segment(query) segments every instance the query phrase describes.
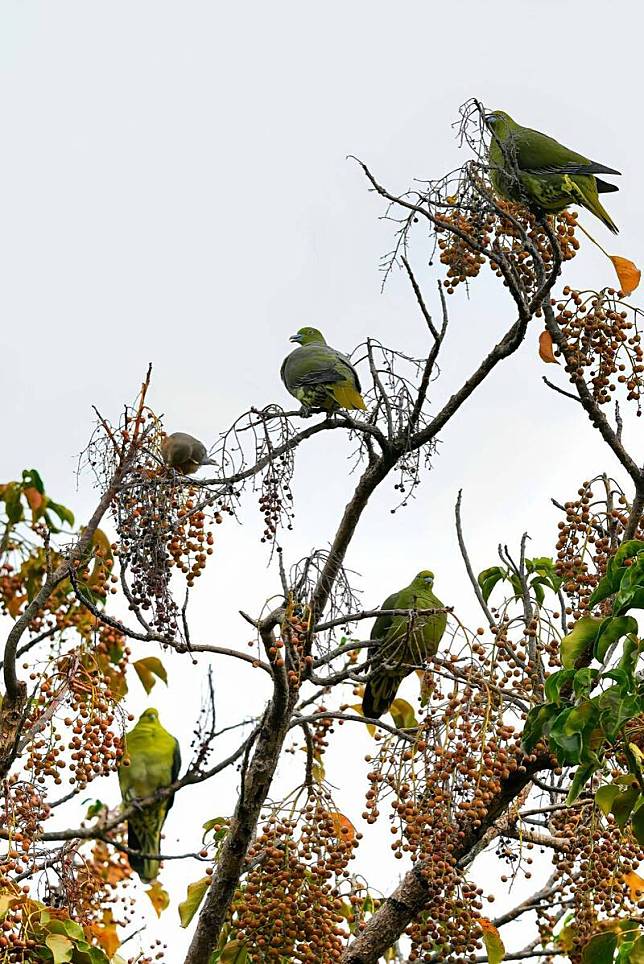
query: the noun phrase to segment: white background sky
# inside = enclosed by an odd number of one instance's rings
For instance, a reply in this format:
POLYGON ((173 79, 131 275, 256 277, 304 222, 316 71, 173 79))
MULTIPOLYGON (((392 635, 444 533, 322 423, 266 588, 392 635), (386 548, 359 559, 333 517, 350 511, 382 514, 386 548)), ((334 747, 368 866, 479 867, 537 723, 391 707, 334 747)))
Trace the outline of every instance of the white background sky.
MULTIPOLYGON (((151 401, 171 430, 191 431, 209 444, 247 406, 289 402, 278 375, 290 334, 305 323, 321 327, 333 345, 348 351, 369 335, 414 354, 424 352, 424 331, 403 276, 395 276, 382 295, 377 261, 391 246, 391 226, 378 220, 383 208, 346 154, 360 155, 392 190, 403 191, 414 177, 437 177, 464 161, 451 127, 461 102, 473 95, 622 172, 621 191, 605 200, 622 233, 617 240, 587 214, 582 220, 610 250, 641 262, 641 6, 565 0, 425 3, 342 2, 308 3, 29 2, 6 0, 0 7, 0 352, 3 386, 1 481, 17 477, 24 467, 38 467, 52 496, 86 519, 96 498, 89 475, 75 480, 76 460, 92 429, 91 403, 113 418, 136 393, 149 360, 155 365, 151 401)), ((538 360, 536 326, 520 351, 499 369, 442 435, 440 452, 412 507, 392 517, 393 491, 385 489, 366 514, 348 558, 370 607, 426 566, 435 570, 437 595, 479 623, 459 559, 452 520, 457 490, 464 488, 466 528, 476 571, 493 563, 498 541, 515 544, 524 528, 532 533, 534 555, 551 553, 556 519, 549 497, 568 498, 584 478, 615 465, 574 406, 545 388, 540 376, 563 377, 538 360)), ((259 540, 261 517, 251 499, 241 528, 229 522, 217 530, 217 550, 195 600, 195 639, 240 647, 249 636, 236 610, 254 611, 278 585, 259 540)), ((328 544, 351 487, 342 443, 317 438, 301 460, 296 491, 297 528, 284 550, 291 562, 311 546, 328 544)), ((513 319, 512 306, 488 277, 450 299, 452 323, 432 401, 437 409, 513 319)), ((187 747, 206 664, 167 658, 172 684, 152 695, 166 725, 187 747)), ((230 811, 236 783, 228 777, 180 798, 168 820, 166 849, 185 846, 184 827, 230 811)), ((215 661, 220 725, 259 710, 265 692, 256 674, 215 661)), ((369 741, 342 728, 344 759, 328 767, 343 809, 354 818, 361 812, 364 786, 354 773, 369 741)), ((567 280, 594 287, 613 283, 611 265, 587 248, 567 271, 567 280)), ((177 931, 175 906, 147 931, 170 940, 169 961, 179 961, 189 936, 177 931)), ((365 846, 359 859, 386 892, 401 868, 365 846)), ((162 877, 175 900, 202 871, 174 862, 162 877)), ((420 256, 415 263, 433 308, 436 273, 420 256)), ((299 781, 299 761, 289 757, 281 773, 285 786, 299 781)), ((116 778, 95 791, 112 804, 119 797, 116 778)), ((133 713, 146 705, 137 681, 131 680, 133 713)))

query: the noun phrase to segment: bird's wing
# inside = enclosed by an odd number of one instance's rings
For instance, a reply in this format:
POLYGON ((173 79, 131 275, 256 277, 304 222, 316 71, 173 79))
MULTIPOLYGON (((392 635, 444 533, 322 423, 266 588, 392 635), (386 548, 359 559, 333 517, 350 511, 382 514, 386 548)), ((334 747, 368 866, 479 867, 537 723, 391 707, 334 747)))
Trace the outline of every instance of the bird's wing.
POLYGON ((515 151, 518 165, 521 170, 539 174, 608 174, 619 175, 620 172, 593 161, 561 144, 554 139, 538 131, 528 128, 522 128, 509 134, 509 147, 515 151))
POLYGON ((353 378, 359 391, 359 382, 355 371, 349 361, 339 352, 329 346, 315 345, 308 345, 295 350, 285 359, 281 369, 282 379, 287 388, 295 388, 323 384, 332 384, 353 378))
MULTIPOLYGON (((387 614, 382 614, 377 617, 373 625, 370 636, 371 639, 383 640, 391 627, 394 616, 387 614)), ((395 592, 388 597, 379 608, 384 609, 392 609, 399 608, 397 603, 400 592, 395 592)))
MULTIPOLYGON (((181 756, 179 743, 175 738, 172 762, 171 777, 170 783, 174 783, 177 778, 178 777, 181 765, 181 756)), ((174 792, 168 799, 166 813, 172 806, 174 802, 174 792)))

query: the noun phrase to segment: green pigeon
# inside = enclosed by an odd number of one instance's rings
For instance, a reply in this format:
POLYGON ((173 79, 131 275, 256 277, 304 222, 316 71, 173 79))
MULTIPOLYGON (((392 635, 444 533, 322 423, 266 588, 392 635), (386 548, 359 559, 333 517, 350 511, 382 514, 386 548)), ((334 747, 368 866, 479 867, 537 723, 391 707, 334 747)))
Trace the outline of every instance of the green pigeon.
POLYGON ((195 473, 201 465, 215 465, 216 463, 207 457, 207 451, 205 446, 202 442, 191 435, 181 432, 176 432, 165 437, 161 443, 161 454, 166 464, 186 475, 195 473))
MULTIPOLYGON (((370 639, 380 640, 376 648, 371 670, 362 701, 363 712, 366 717, 377 719, 387 712, 394 700, 400 684, 406 676, 421 666, 428 657, 435 654, 446 627, 447 616, 444 612, 431 615, 416 616, 411 629, 409 615, 379 615, 373 624, 370 639)), ((418 609, 443 608, 443 604, 433 593, 434 574, 429 570, 422 570, 407 587, 392 594, 382 604, 381 609, 418 609)))
POLYGON ((598 174, 620 175, 618 171, 593 161, 567 148, 552 138, 533 129, 522 127, 503 111, 494 111, 485 116, 485 122, 492 134, 488 157, 492 184, 499 195, 507 200, 528 203, 549 214, 557 214, 572 204, 583 206, 597 217, 614 233, 618 233, 618 229, 600 202, 598 194, 619 190, 616 186, 599 178, 598 174))
POLYGON ((285 387, 302 405, 304 414, 322 411, 331 413, 340 409, 367 409, 360 392, 360 384, 357 372, 347 357, 327 344, 321 332, 314 327, 303 327, 289 339, 299 346, 284 359, 280 373, 285 387))
MULTIPOLYGON (((178 776, 181 761, 178 741, 160 725, 158 710, 149 707, 141 715, 136 725, 125 737, 125 754, 119 766, 118 776, 123 802, 127 807, 134 801, 152 796, 160 789, 173 783, 178 776)), ((159 854, 161 830, 174 799, 172 795, 137 809, 128 817, 128 847, 143 854, 159 854)), ((159 861, 149 857, 138 857, 130 854, 128 858, 132 868, 144 882, 154 881, 159 871, 159 861)))

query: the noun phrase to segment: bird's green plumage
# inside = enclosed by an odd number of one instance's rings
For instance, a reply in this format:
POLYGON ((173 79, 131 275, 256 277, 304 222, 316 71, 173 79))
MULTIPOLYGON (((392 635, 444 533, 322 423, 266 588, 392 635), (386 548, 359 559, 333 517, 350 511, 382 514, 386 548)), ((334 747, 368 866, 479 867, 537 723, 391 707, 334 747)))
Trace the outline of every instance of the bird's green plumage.
POLYGON ((617 190, 616 186, 597 178, 598 174, 619 174, 619 172, 573 151, 541 132, 520 126, 503 111, 495 111, 485 116, 486 124, 491 132, 489 151, 490 178, 497 193, 508 200, 530 204, 549 214, 559 213, 573 203, 588 209, 614 233, 619 231, 599 200, 598 193, 617 190))
POLYGON ((357 372, 347 357, 335 349, 327 345, 322 334, 316 328, 306 327, 301 329, 291 339, 300 345, 283 360, 280 374, 285 387, 302 405, 307 413, 318 411, 332 412, 342 408, 351 409, 366 409, 360 393, 360 384, 357 372))
MULTIPOLYGON (((134 728, 126 734, 124 759, 129 760, 129 765, 120 764, 118 776, 123 802, 126 806, 133 801, 153 796, 156 791, 173 783, 177 778, 180 767, 180 753, 178 741, 160 724, 157 710, 149 708, 142 714, 134 728)), ((144 854, 159 854, 161 831, 174 797, 170 796, 139 808, 128 819, 128 847, 144 854)), ((159 862, 149 857, 137 857, 131 854, 128 859, 132 868, 145 881, 153 881, 158 874, 159 862)))
MULTIPOLYGON (((380 614, 375 621, 371 633, 371 639, 380 640, 373 656, 372 669, 364 692, 362 705, 365 716, 377 719, 387 711, 396 697, 397 690, 402 680, 429 657, 435 654, 446 627, 447 616, 444 612, 430 615, 416 616, 411 623, 408 615, 380 614)), ((432 592, 434 577, 430 570, 422 570, 407 587, 390 595, 381 606, 382 610, 443 608, 443 604, 432 592)))

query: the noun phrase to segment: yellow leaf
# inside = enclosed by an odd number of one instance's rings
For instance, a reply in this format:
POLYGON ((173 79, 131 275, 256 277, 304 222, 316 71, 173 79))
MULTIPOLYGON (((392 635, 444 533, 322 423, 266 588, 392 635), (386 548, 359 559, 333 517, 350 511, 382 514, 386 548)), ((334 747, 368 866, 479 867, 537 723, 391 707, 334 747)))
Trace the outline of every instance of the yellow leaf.
POLYGON ((160 678, 167 686, 167 673, 161 661, 156 657, 151 656, 137 660, 132 664, 147 694, 149 694, 156 682, 156 677, 160 678))
POLYGON ((151 902, 158 917, 160 917, 163 910, 164 910, 169 906, 170 900, 168 893, 164 889, 158 880, 155 880, 151 887, 146 890, 146 893, 151 902))
POLYGON ((223 949, 219 958, 220 964, 247 964, 248 960, 248 956, 245 944, 237 940, 233 940, 228 942, 223 949))
POLYGON ((552 337, 548 331, 544 330, 539 337, 539 355, 542 360, 547 363, 552 363, 559 364, 554 355, 552 337))
POLYGON ((397 698, 392 703, 389 710, 395 725, 398 729, 404 729, 414 727, 418 725, 414 709, 409 702, 401 698, 397 698))
POLYGON ((499 964, 505 958, 505 948, 497 929, 487 918, 481 918, 479 921, 483 934, 483 938, 488 956, 488 964, 499 964))
POLYGON ((186 899, 180 903, 178 908, 181 925, 184 928, 188 926, 199 907, 211 883, 211 879, 208 875, 199 880, 188 885, 186 899))
MULTIPOLYGON (((348 707, 354 710, 360 715, 364 715, 361 704, 355 704, 348 707)), ((375 735, 376 729, 375 725, 370 723, 366 723, 367 730, 372 737, 375 735)))
POLYGON ((631 260, 618 256, 609 256, 613 264, 617 274, 621 291, 627 296, 631 294, 638 286, 641 278, 641 271, 631 260))
POLYGON ((354 825, 346 816, 339 812, 331 812, 329 815, 332 821, 336 835, 340 840, 351 841, 355 838, 356 831, 354 825))
POLYGON ((45 943, 51 952, 53 957, 53 964, 64 964, 71 961, 74 950, 74 946, 71 940, 65 936, 60 934, 50 934, 45 938, 45 943))
POLYGON ((628 887, 630 896, 632 900, 638 902, 644 897, 644 879, 635 872, 633 871, 626 874, 623 878, 628 887))

